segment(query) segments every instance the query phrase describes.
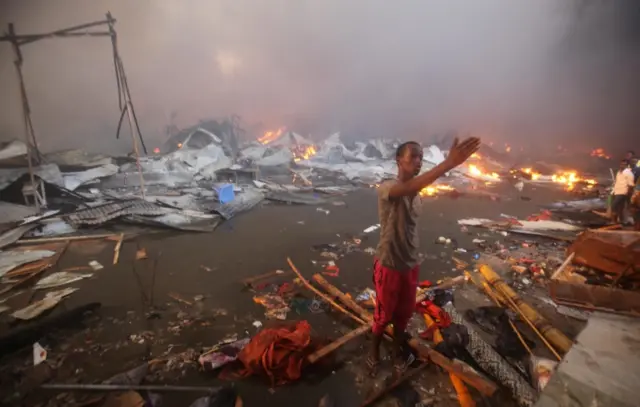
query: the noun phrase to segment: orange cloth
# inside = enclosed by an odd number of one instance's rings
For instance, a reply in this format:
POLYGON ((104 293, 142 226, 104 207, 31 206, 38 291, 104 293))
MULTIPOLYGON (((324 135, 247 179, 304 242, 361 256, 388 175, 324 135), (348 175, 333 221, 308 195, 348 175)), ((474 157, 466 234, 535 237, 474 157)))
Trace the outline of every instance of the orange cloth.
MULTIPOLYGON (((312 353, 314 348, 311 344, 310 326, 307 321, 299 321, 295 323, 275 328, 266 328, 259 332, 238 354, 238 360, 243 364, 243 368, 235 372, 236 376, 247 377, 253 375, 267 376, 270 380, 272 386, 284 384, 300 378, 302 368, 308 354, 312 353)), ((227 371, 221 376, 230 376, 227 371)))

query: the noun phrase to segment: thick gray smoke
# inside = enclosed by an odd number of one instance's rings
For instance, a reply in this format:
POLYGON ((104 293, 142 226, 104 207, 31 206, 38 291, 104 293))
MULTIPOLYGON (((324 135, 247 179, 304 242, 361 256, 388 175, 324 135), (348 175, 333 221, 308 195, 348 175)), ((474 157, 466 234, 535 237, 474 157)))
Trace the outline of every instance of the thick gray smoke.
MULTIPOLYGON (((145 140, 153 147, 164 140, 163 128, 171 123, 183 128, 200 119, 238 114, 247 129, 287 127, 320 137, 337 130, 350 137, 391 137, 424 139, 433 134, 448 131, 470 132, 497 141, 534 145, 579 142, 584 149, 598 146, 626 148, 640 126, 639 58, 638 7, 636 1, 533 0, 433 1, 336 0, 310 1, 269 0, 185 1, 159 0, 151 1, 12 0, 1 3, 0 24, 15 23, 18 33, 36 33, 101 19, 109 9, 116 19, 122 57, 145 140)), ((24 47, 25 73, 37 135, 44 152, 70 146, 110 152, 127 152, 131 146, 128 134, 115 141, 118 110, 109 39, 49 39, 24 47)), ((6 43, 0 43, 0 139, 22 137, 21 113, 11 47, 6 43)))

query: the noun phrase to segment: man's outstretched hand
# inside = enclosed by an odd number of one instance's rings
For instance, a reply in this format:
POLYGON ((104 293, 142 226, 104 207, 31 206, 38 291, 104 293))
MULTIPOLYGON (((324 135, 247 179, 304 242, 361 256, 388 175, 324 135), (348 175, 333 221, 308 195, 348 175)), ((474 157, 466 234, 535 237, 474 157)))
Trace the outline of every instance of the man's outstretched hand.
POLYGON ((447 162, 452 169, 462 164, 473 154, 479 149, 481 142, 479 138, 475 137, 471 137, 466 139, 461 142, 459 142, 458 138, 455 139, 446 159, 447 162))

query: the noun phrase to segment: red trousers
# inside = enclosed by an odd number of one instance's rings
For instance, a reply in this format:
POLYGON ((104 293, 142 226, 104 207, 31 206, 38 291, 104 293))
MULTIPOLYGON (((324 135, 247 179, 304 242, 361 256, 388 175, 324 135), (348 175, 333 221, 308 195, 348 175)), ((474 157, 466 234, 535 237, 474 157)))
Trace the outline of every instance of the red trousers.
POLYGON ((416 294, 419 270, 419 266, 416 266, 410 270, 402 272, 385 267, 376 259, 374 259, 374 270, 373 277, 376 294, 376 305, 374 313, 374 320, 372 330, 374 334, 378 335, 382 334, 389 323, 393 324, 395 328, 404 331, 415 309, 416 294))

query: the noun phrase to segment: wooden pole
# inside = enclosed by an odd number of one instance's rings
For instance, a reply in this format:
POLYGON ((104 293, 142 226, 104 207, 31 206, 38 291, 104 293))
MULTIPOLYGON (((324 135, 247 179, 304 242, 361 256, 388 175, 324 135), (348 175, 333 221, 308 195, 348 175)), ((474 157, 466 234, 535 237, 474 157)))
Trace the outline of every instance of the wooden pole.
POLYGON ((531 326, 535 326, 537 331, 553 345, 554 349, 558 349, 563 353, 567 353, 574 343, 560 331, 554 327, 533 308, 517 296, 515 292, 487 265, 482 264, 479 269, 480 272, 492 287, 513 305, 514 311, 518 312, 531 326))
MULTIPOLYGON (((22 65, 23 61, 22 56, 16 37, 14 26, 11 22, 8 27, 9 36, 15 56, 14 64, 18 78, 23 116, 24 132, 24 136, 27 148, 27 158, 30 181, 32 188, 36 189, 35 177, 33 170, 33 160, 34 146, 37 151, 37 146, 33 145, 32 139, 34 140, 32 128, 30 125, 30 111, 22 70, 22 65)), ((35 206, 37 211, 40 211, 40 202, 34 197, 35 206)))
POLYGON ((361 336, 371 330, 371 325, 365 324, 348 333, 340 338, 325 346, 311 354, 307 356, 307 361, 311 364, 315 363, 315 362, 341 347, 343 345, 353 339, 361 336))
MULTIPOLYGON (((468 384, 474 387, 484 394, 490 396, 497 390, 497 385, 468 366, 460 361, 453 361, 431 348, 420 342, 414 338, 408 339, 408 345, 414 349, 422 359, 430 360, 447 371, 455 373, 460 377, 468 384)), ((336 297, 350 309, 360 316, 360 318, 369 322, 373 320, 372 316, 352 299, 343 293, 324 279, 321 275, 316 274, 313 278, 315 282, 322 286, 328 292, 336 297)), ((387 327, 386 333, 393 333, 392 327, 387 327)), ((292 264, 289 258, 290 266, 292 264)))
POLYGON ((573 252, 564 261, 553 274, 551 277, 551 281, 552 280, 556 279, 565 268, 570 264, 573 259, 575 255, 575 252, 573 252))
MULTIPOLYGON (((144 179, 140 162, 140 156, 138 146, 138 138, 142 136, 137 132, 137 128, 134 123, 132 112, 133 109, 129 92, 125 83, 121 83, 119 88, 122 92, 124 100, 124 108, 126 110, 129 121, 131 133, 133 148, 136 160, 136 164, 139 176, 142 199, 145 199, 145 188, 144 179)), ((124 74, 124 69, 121 57, 120 57, 117 46, 117 36, 113 25, 115 21, 108 12, 107 17, 108 25, 111 36, 115 65, 118 73, 117 77, 123 82, 124 74)))
POLYGON ((117 264, 120 256, 120 252, 124 237, 124 233, 121 233, 118 237, 114 250, 114 254, 113 263, 114 265, 117 264))
POLYGON ((103 239, 111 237, 119 236, 115 234, 93 234, 95 235, 75 236, 45 238, 23 239, 17 241, 16 244, 35 244, 57 242, 76 241, 98 239, 103 239))

